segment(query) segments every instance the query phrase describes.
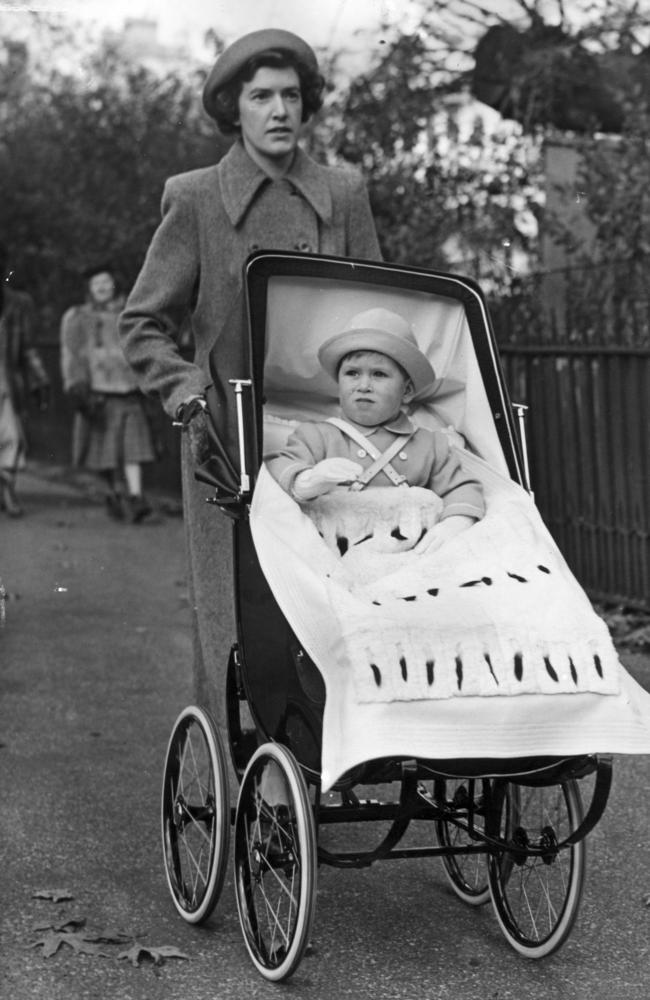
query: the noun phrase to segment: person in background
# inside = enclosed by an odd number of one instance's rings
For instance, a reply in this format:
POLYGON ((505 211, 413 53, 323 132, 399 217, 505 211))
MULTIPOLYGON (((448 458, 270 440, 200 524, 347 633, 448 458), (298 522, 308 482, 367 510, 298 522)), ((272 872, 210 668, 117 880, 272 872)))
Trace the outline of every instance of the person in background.
POLYGON ((142 465, 155 460, 154 446, 143 397, 132 369, 124 357, 118 334, 118 317, 125 300, 118 294, 112 267, 102 264, 85 271, 87 294, 86 301, 67 310, 61 321, 61 366, 64 389, 71 399, 75 408, 73 431, 73 465, 101 474, 107 485, 106 501, 108 513, 117 519, 139 524, 152 514, 152 508, 142 492, 142 465))
POLYGON ((34 344, 36 319, 35 305, 29 294, 12 289, 5 278, 9 256, 7 247, 0 243, 0 509, 11 517, 22 516, 23 510, 17 500, 15 488, 17 473, 25 465, 26 441, 22 417, 29 397, 33 398, 41 410, 46 410, 49 401, 50 381, 34 344))
POLYGON ((215 386, 225 401, 219 432, 230 446, 234 398, 227 379, 243 376, 246 329, 242 290, 243 264, 251 253, 264 248, 379 260, 380 252, 365 185, 356 170, 319 165, 298 146, 303 124, 321 107, 324 84, 314 51, 303 39, 287 30, 265 29, 240 37, 219 56, 202 90, 204 108, 223 134, 235 137, 234 144, 217 165, 173 177, 166 184, 162 202, 162 219, 120 321, 123 347, 145 393, 158 395, 168 415, 184 424, 182 468, 185 521, 188 541, 190 605, 192 609, 195 695, 225 725, 225 686, 227 651, 235 638, 230 525, 205 502, 206 489, 194 480, 195 465, 206 457, 207 428, 204 393, 211 382, 210 360, 212 356, 215 386), (191 360, 179 352, 179 341, 185 317, 191 316, 194 356, 191 360))

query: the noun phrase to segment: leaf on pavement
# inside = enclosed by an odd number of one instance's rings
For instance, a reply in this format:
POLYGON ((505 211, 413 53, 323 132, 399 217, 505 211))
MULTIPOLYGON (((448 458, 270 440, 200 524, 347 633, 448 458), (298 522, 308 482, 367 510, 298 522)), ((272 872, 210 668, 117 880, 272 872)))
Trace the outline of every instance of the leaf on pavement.
POLYGON ((86 922, 86 917, 76 917, 72 916, 57 923, 42 923, 34 925, 33 930, 37 932, 49 931, 50 930, 57 932, 68 930, 78 930, 85 926, 86 922))
POLYGON ((64 946, 69 946, 75 953, 84 954, 100 957, 109 957, 107 953, 101 950, 100 945, 91 941, 81 932, 54 931, 50 930, 46 935, 29 946, 34 948, 43 947, 43 957, 48 958, 55 954, 64 946))
POLYGON ((67 889, 55 888, 47 888, 43 889, 37 889, 32 894, 32 898, 49 900, 57 903, 59 902, 73 900, 74 898, 71 892, 67 889))
POLYGON ((189 956, 181 952, 173 946, 162 946, 156 947, 144 946, 136 941, 131 948, 119 954, 117 958, 129 960, 134 967, 138 967, 142 959, 148 959, 152 960, 155 966, 162 965, 167 958, 176 958, 189 960, 189 956))

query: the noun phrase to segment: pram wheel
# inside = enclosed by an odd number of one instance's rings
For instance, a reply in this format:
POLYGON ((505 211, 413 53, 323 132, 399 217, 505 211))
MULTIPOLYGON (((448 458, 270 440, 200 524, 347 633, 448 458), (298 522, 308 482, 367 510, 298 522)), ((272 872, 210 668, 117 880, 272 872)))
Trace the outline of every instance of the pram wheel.
POLYGON ((183 710, 176 721, 169 741, 164 771, 161 816, 164 865, 167 881, 176 908, 185 921, 196 925, 208 918, 220 896, 227 866, 230 830, 230 804, 225 751, 215 724, 207 712, 191 705, 183 710))
POLYGON ((267 742, 257 750, 249 764, 240 787, 235 826, 235 878, 238 912, 246 946, 256 968, 267 980, 278 981, 288 978, 298 965, 308 944, 315 907, 317 860, 315 823, 305 779, 293 755, 282 745, 267 742))
POLYGON ((573 844, 560 846, 582 822, 583 810, 577 781, 570 779, 557 784, 530 786, 499 781, 495 790, 495 801, 498 835, 522 850, 491 853, 488 864, 489 887, 496 915, 504 935, 515 950, 528 958, 542 958, 555 952, 567 939, 577 916, 584 882, 586 850, 584 838, 573 844))
MULTIPOLYGON (((460 779, 440 779, 435 782, 434 794, 436 803, 452 812, 458 820, 466 824, 472 823, 474 829, 480 834, 485 832, 485 812, 489 798, 489 782, 485 779, 475 781, 464 778, 460 779)), ((445 873, 455 893, 467 904, 477 906, 485 904, 490 896, 485 853, 441 855, 441 859, 445 873)), ((438 843, 443 847, 463 847, 480 843, 479 839, 471 837, 470 833, 452 821, 439 818, 435 824, 438 843)))

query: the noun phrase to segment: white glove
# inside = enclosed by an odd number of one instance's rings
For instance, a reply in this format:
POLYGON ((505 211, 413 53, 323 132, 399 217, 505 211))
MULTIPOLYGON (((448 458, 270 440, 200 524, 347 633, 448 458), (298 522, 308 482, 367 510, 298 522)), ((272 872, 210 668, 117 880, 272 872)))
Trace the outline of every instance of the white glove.
POLYGON ((466 515, 453 515, 439 522, 427 531, 414 548, 413 551, 419 554, 434 552, 439 549, 448 541, 469 528, 476 522, 476 518, 466 515))
POLYGON ((331 491, 338 486, 347 485, 357 480, 363 471, 363 467, 358 463, 346 458, 329 458, 321 461, 311 468, 303 471, 296 476, 293 485, 293 493, 296 498, 302 500, 309 500, 331 491))

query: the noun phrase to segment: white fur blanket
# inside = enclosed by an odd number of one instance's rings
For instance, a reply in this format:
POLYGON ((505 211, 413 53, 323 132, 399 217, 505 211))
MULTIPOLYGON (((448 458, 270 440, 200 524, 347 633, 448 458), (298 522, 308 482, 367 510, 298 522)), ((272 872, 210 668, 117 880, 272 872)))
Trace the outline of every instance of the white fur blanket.
MULTIPOLYGON (((475 757, 504 758, 592 753, 650 753, 650 697, 619 664, 608 633, 570 572, 526 492, 472 456, 464 457, 485 485, 489 516, 449 544, 444 560, 403 551, 419 528, 412 510, 400 520, 400 538, 391 534, 389 516, 375 533, 393 550, 380 556, 391 563, 391 572, 377 571, 378 553, 351 544, 342 559, 336 541, 337 533, 348 532, 348 544, 363 527, 364 512, 343 514, 335 524, 324 509, 308 518, 262 467, 251 506, 251 527, 261 567, 290 626, 323 675, 326 687, 321 777, 326 790, 348 769, 366 760, 392 755, 445 759, 475 757), (490 552, 481 543, 481 524, 503 542, 505 525, 512 544, 490 552), (385 687, 377 686, 372 664, 379 668, 385 687), (427 639, 422 638, 423 619, 431 629, 427 639)), ((400 490, 385 490, 396 498, 400 490)))
POLYGON ((332 551, 341 554, 339 567, 328 577, 328 597, 351 668, 358 701, 388 701, 454 697, 595 692, 614 695, 619 689, 619 662, 606 626, 596 614, 548 535, 533 504, 494 486, 487 491, 485 518, 432 554, 412 551, 424 529, 437 522, 442 503, 431 491, 416 488, 370 489, 358 494, 339 491, 302 507, 332 551))

